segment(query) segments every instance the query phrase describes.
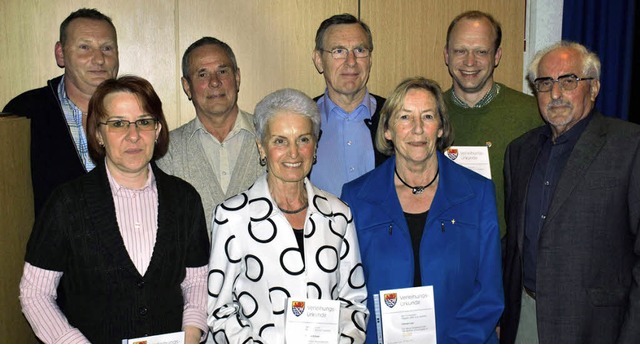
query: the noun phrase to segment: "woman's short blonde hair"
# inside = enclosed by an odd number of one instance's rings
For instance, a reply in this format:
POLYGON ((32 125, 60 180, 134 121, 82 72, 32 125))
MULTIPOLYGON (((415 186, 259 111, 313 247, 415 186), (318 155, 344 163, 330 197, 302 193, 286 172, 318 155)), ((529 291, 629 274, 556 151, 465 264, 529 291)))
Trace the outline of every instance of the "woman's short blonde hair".
POLYGON ((432 94, 436 100, 436 104, 440 121, 440 127, 443 132, 442 136, 437 139, 436 146, 438 150, 442 151, 447 148, 452 144, 454 136, 453 131, 446 108, 442 91, 437 82, 423 77, 413 77, 404 80, 399 84, 387 99, 380 113, 380 122, 377 129, 375 140, 376 148, 383 154, 390 156, 395 153, 393 142, 385 138, 385 131, 390 128, 390 122, 402 109, 405 97, 410 90, 417 89, 422 89, 432 94))

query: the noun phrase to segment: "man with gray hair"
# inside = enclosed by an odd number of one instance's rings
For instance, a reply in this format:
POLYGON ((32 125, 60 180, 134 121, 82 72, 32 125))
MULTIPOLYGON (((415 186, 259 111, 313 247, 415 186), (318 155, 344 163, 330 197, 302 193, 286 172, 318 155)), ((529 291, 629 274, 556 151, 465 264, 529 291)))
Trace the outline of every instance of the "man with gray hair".
POLYGON ((317 71, 325 77, 326 89, 323 95, 315 98, 321 114, 321 136, 317 146, 317 161, 312 170, 310 179, 316 186, 339 196, 344 184, 364 174, 383 162, 387 157, 375 149, 374 139, 379 119, 379 113, 385 101, 382 97, 369 93, 367 84, 372 63, 373 40, 371 32, 367 24, 350 14, 339 14, 325 19, 317 30, 312 58, 317 71))
POLYGON ((546 125, 532 130, 512 142, 507 149, 504 168, 505 180, 507 233, 504 266, 504 285, 506 306, 501 324, 501 343, 640 343, 640 141, 640 126, 603 116, 593 108, 600 89, 600 61, 596 55, 578 43, 560 42, 538 53, 529 67, 529 79, 535 87, 538 106, 546 125))
POLYGON ((210 236, 214 208, 227 198, 247 189, 265 171, 261 164, 256 142, 256 138, 252 115, 239 109, 237 102, 241 78, 234 53, 227 44, 213 37, 204 37, 189 45, 182 58, 182 87, 188 99, 192 101, 196 114, 195 119, 170 132, 170 143, 168 153, 156 163, 166 172, 182 178, 193 185, 201 196, 210 236))

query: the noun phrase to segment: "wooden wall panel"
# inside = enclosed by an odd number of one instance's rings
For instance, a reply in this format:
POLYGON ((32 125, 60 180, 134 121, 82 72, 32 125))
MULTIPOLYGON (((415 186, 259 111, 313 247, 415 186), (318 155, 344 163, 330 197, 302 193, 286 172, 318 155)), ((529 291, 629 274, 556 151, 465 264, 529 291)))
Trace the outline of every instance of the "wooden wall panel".
POLYGON ((451 79, 444 61, 443 53, 448 25, 455 16, 465 11, 475 9, 491 13, 502 25, 503 37, 501 46, 503 50, 502 60, 494 75, 496 80, 518 90, 522 90, 522 72, 525 18, 525 1, 495 0, 467 0, 463 1, 439 0, 361 0, 361 17, 371 28, 374 39, 373 63, 369 86, 373 92, 386 97, 400 81, 407 77, 421 75, 438 81, 444 90, 451 88, 451 79))
MULTIPOLYGON (((253 112, 256 103, 267 94, 278 89, 286 87, 298 88, 313 97, 324 91, 324 78, 316 72, 311 59, 316 31, 322 20, 334 14, 347 12, 357 14, 357 0, 333 0, 311 1, 277 0, 235 1, 215 0, 217 1, 183 0, 178 3, 179 20, 179 38, 180 56, 192 42, 204 36, 213 36, 229 44, 234 51, 241 73, 239 104, 244 111, 253 112)), ((194 108, 183 93, 180 98, 181 124, 191 120, 195 115, 194 108)))
POLYGON ((34 216, 29 154, 30 137, 29 120, 25 118, 13 117, 0 117, 0 184, 0 338, 3 343, 36 343, 35 338, 28 323, 22 314, 18 297, 19 293, 19 283, 22 275, 26 245, 33 222, 34 216))

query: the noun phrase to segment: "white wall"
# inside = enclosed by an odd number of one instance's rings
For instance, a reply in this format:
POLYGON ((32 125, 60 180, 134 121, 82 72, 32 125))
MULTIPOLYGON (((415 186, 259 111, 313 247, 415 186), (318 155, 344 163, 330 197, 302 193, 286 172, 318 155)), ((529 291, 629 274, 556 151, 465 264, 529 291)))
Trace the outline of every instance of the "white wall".
POLYGON ((536 52, 552 44, 561 40, 562 26, 563 4, 563 0, 528 0, 526 9, 525 44, 525 49, 523 63, 523 91, 530 94, 532 93, 526 78, 528 66, 536 52))

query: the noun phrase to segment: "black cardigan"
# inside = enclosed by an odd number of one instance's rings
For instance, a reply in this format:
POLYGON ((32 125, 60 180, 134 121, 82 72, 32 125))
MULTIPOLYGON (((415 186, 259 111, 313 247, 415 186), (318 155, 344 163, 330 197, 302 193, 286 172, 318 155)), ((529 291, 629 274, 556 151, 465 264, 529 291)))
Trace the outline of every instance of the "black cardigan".
POLYGON ((31 171, 34 197, 35 215, 38 215, 44 203, 55 188, 63 183, 77 178, 87 172, 79 156, 69 129, 57 95, 57 88, 63 76, 48 81, 47 86, 25 92, 11 100, 5 107, 3 111, 21 116, 25 116, 31 119, 31 171))
POLYGON ((192 186, 180 179, 166 174, 152 164, 158 191, 158 229, 156 242, 150 264, 144 276, 140 275, 129 256, 119 231, 113 201, 104 163, 99 163, 95 169, 84 176, 64 185, 55 191, 45 205, 35 225, 27 246, 26 261, 39 268, 64 272, 60 284, 65 300, 58 303, 71 325, 77 328, 93 343, 118 343, 123 339, 182 330, 183 298, 180 284, 184 279, 187 267, 199 267, 207 264, 209 256, 209 242, 200 197, 192 186))

